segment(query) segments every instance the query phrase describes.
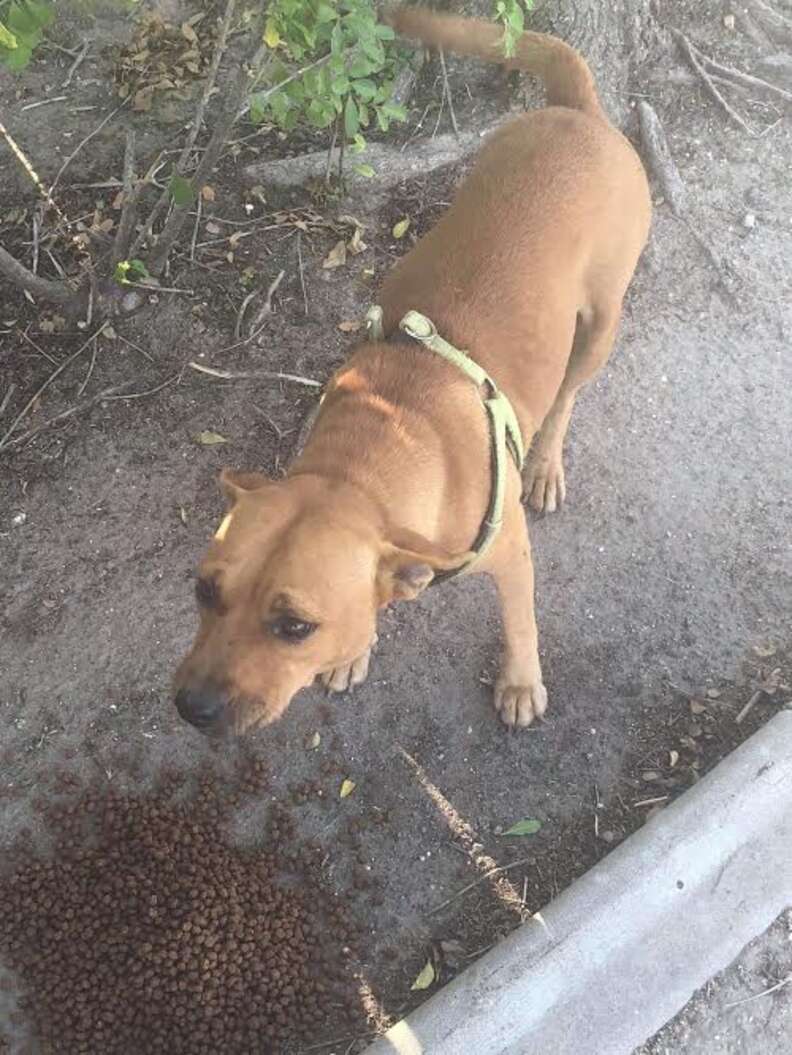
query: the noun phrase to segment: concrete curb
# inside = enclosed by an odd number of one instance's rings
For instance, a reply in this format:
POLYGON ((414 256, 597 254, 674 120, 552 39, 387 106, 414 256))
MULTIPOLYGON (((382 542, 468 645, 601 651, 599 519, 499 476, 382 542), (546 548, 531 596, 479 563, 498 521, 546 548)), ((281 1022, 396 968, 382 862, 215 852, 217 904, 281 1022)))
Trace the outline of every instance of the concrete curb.
POLYGON ((678 1012, 695 990, 728 964, 792 902, 792 711, 782 711, 703 779, 609 855, 540 913, 545 926, 530 920, 366 1050, 371 1055, 628 1055, 678 1012))

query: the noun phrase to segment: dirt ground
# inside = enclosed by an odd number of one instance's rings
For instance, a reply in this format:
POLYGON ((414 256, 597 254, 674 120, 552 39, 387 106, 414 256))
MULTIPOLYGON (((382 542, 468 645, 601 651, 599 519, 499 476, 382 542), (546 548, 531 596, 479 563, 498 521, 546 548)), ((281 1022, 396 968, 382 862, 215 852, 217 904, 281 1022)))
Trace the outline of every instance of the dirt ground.
MULTIPOLYGON (((567 452, 568 505, 557 515, 531 519, 541 648, 550 704, 547 721, 521 735, 507 735, 489 704, 500 633, 494 592, 484 579, 455 582, 384 615, 377 658, 367 683, 350 697, 326 700, 317 689, 302 693, 278 725, 254 734, 249 746, 271 766, 272 796, 239 816, 239 838, 259 837, 271 801, 289 802, 301 838, 318 840, 325 851, 325 878, 367 924, 366 971, 381 1020, 402 1014, 422 998, 409 987, 430 956, 444 982, 558 892, 739 743, 792 696, 790 496, 792 492, 792 290, 791 131, 782 111, 753 92, 729 91, 732 102, 763 135, 750 138, 708 100, 671 44, 625 86, 609 83, 603 99, 649 97, 663 122, 691 200, 691 223, 720 263, 718 270, 692 230, 658 200, 652 237, 630 293, 617 349, 604 373, 579 400, 567 452), (541 821, 537 835, 509 840, 499 833, 523 817, 541 821), (344 777, 357 784, 350 797, 338 797, 344 777)), ((240 176, 245 163, 295 146, 266 131, 228 153, 197 225, 194 264, 187 243, 174 261, 169 281, 189 294, 169 294, 86 350, 44 393, 23 423, 29 429, 104 389, 134 380, 133 399, 109 398, 0 454, 0 755, 0 842, 37 825, 33 799, 56 766, 99 771, 121 787, 151 778, 165 762, 196 770, 217 752, 178 719, 169 697, 169 680, 194 631, 193 568, 223 509, 215 478, 223 465, 282 473, 318 390, 301 383, 221 380, 188 367, 189 360, 226 371, 273 370, 322 382, 355 342, 338 324, 359 320, 376 294, 379 278, 442 209, 459 173, 454 169, 399 186, 385 209, 312 197, 262 201, 240 176), (282 269, 286 273, 258 339, 236 339, 235 326, 246 292, 266 289, 282 269), (335 270, 321 267, 350 213, 363 221, 366 250, 335 270), (227 441, 210 447, 195 440, 208 429, 227 441), (411 231, 397 241, 391 227, 407 216, 411 231)), ((61 89, 71 57, 47 48, 21 79, 0 73, 2 116, 46 178, 116 104, 107 90, 112 59, 103 47, 130 34, 130 22, 102 13, 62 27, 64 46, 88 31, 96 43, 70 85, 61 89), (24 111, 28 103, 62 95, 67 99, 24 111)), ((85 332, 49 332, 52 315, 0 282, 0 399, 15 386, 0 422, 1 435, 56 366, 86 342, 85 332)), ((80 151, 61 180, 62 204, 70 215, 112 215, 116 189, 79 186, 119 178, 124 113, 80 151)), ((668 19, 721 61, 753 72, 764 58, 759 45, 723 25, 724 4, 668 4, 668 19)), ((6 148, 0 149, 0 240, 30 262, 32 195, 6 148)), ((477 66, 453 62, 451 72, 459 120, 471 127, 502 105, 501 86, 485 95, 477 66)), ((725 1038, 722 1047, 684 1046, 699 1027, 695 1005, 646 1054, 749 1050, 725 1038)), ((142 153, 179 136, 184 117, 164 106, 139 122, 142 153)), ((407 139, 427 106, 429 135, 439 99, 435 73, 429 69, 413 103, 407 139)), ((780 996, 750 1004, 756 1031, 780 996)), ((637 140, 634 114, 624 129, 637 140)))

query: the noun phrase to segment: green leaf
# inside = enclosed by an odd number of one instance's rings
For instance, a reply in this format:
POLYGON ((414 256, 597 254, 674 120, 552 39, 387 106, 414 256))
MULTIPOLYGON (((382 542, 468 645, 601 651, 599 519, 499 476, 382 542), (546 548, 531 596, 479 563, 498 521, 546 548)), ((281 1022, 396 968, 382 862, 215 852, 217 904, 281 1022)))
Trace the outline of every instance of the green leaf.
POLYGON ((377 92, 377 86, 370 78, 360 78, 352 82, 352 87, 356 94, 366 101, 372 100, 375 96, 377 92))
POLYGON ((407 232, 410 226, 410 217, 405 217, 394 225, 392 232, 393 237, 400 240, 407 232))
POLYGON ((10 50, 14 50, 18 48, 18 41, 16 36, 11 32, 0 22, 0 46, 10 50))
POLYGON ((514 824, 512 827, 502 833, 503 836, 518 837, 536 834, 541 828, 541 821, 534 819, 523 819, 514 824))
POLYGON ((354 137, 348 148, 351 153, 358 154, 364 151, 366 147, 366 141, 363 135, 358 133, 354 137))
POLYGON ((372 178, 377 174, 371 165, 365 163, 354 165, 354 171, 363 178, 372 178))
POLYGON ((399 121, 405 121, 407 118, 407 113, 404 107, 392 102, 384 102, 381 107, 382 112, 390 118, 399 121))
POLYGON ((346 134, 348 138, 352 138, 359 132, 359 119, 357 106, 351 95, 347 97, 344 112, 344 125, 346 134))
POLYGON ((199 444, 206 446, 220 445, 229 442, 226 438, 220 434, 211 430, 205 430, 196 435, 195 440, 199 444))
POLYGON ((253 124, 261 124, 265 118, 267 110, 267 105, 261 101, 260 96, 254 95, 250 98, 249 116, 253 124))
POLYGON ((54 5, 40 0, 25 0, 25 5, 31 18, 36 22, 37 28, 42 29, 48 25, 54 20, 55 14, 54 5))
POLYGON ((346 95, 350 88, 350 83, 348 79, 345 75, 341 75, 331 81, 331 89, 334 94, 341 95, 346 95))
POLYGON ((395 39, 395 32, 390 26, 383 24, 376 24, 375 31, 376 35, 382 40, 391 40, 395 39))
POLYGON ((37 19, 27 6, 23 6, 15 2, 8 9, 7 19, 9 28, 18 36, 27 37, 34 35, 40 28, 37 19))
POLYGON ((10 70, 15 72, 19 72, 27 67, 32 57, 32 48, 24 41, 20 40, 16 49, 7 51, 2 57, 3 64, 10 70))
POLYGON ((436 972, 430 959, 427 962, 416 978, 411 987, 411 991, 422 991, 427 989, 434 983, 436 976, 436 972))
POLYGON ((316 15, 317 20, 320 24, 335 21, 339 18, 339 14, 330 4, 324 3, 320 3, 316 15))
POLYGON ((168 190, 173 201, 176 206, 181 207, 189 205, 195 199, 195 194, 190 181, 186 179, 177 173, 173 173, 168 185, 168 190))

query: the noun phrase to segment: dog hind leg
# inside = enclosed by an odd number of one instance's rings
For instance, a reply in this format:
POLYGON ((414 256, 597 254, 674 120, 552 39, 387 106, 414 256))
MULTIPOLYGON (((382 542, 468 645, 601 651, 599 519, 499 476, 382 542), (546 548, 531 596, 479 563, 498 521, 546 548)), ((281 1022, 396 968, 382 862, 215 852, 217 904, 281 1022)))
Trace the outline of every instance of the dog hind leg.
POLYGON ((581 387, 595 376, 604 365, 611 352, 620 320, 621 302, 607 308, 596 307, 579 313, 572 349, 562 384, 536 438, 527 462, 524 478, 524 487, 530 506, 538 512, 554 512, 564 501, 566 492, 563 462, 563 445, 577 394, 581 387))

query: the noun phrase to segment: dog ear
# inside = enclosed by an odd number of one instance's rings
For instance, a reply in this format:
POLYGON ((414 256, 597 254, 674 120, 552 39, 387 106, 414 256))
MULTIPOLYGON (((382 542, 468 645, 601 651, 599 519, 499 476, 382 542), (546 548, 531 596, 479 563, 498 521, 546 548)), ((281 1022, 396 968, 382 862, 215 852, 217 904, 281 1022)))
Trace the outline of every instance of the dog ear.
POLYGON ((437 572, 459 568, 469 559, 470 554, 452 555, 414 532, 402 532, 397 543, 386 544, 381 555, 377 581, 381 606, 396 600, 413 600, 431 583, 437 572))
POLYGON ((259 472, 240 472, 226 468, 221 471, 219 478, 219 484, 222 492, 226 498, 231 509, 243 494, 246 493, 263 490, 273 482, 259 472))

